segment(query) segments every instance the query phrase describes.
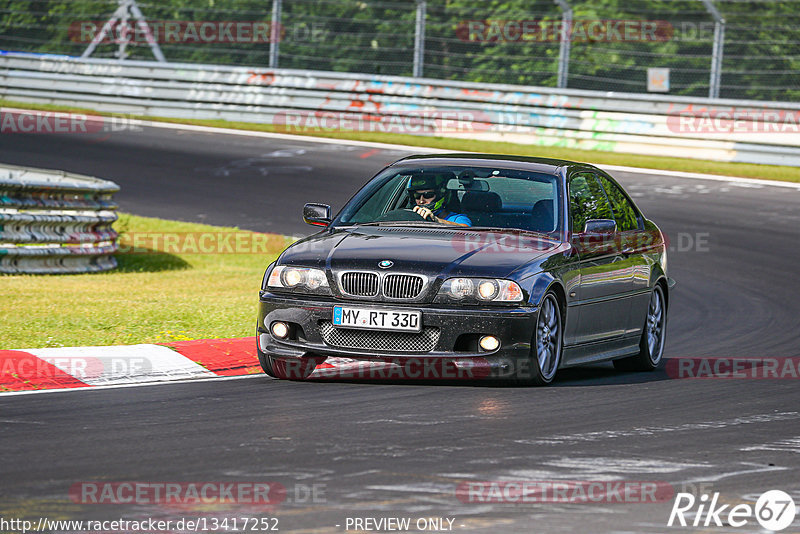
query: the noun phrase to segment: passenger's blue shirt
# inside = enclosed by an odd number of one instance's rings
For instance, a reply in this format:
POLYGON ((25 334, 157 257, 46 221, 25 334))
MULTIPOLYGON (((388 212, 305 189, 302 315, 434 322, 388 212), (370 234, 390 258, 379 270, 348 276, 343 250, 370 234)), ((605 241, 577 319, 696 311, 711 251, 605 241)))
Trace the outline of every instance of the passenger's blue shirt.
POLYGON ((445 220, 470 226, 473 225, 471 221, 466 215, 460 214, 451 213, 445 220))

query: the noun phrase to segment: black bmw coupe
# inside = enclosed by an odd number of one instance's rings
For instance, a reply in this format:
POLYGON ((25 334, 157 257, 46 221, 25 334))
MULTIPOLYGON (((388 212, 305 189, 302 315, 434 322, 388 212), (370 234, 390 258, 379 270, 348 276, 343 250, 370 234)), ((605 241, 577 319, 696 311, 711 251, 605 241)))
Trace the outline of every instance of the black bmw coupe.
POLYGON ((667 275, 666 243, 660 229, 643 215, 627 193, 607 173, 591 165, 552 159, 476 154, 409 156, 385 168, 367 183, 334 218, 327 204, 307 204, 302 212, 305 222, 322 227, 320 232, 291 244, 266 270, 261 287, 257 331, 257 350, 264 373, 277 378, 306 379, 330 357, 395 366, 401 376, 424 379, 433 370, 436 376, 486 377, 539 385, 549 384, 561 368, 612 359, 618 370, 654 370, 662 363, 670 292, 675 283, 667 275))

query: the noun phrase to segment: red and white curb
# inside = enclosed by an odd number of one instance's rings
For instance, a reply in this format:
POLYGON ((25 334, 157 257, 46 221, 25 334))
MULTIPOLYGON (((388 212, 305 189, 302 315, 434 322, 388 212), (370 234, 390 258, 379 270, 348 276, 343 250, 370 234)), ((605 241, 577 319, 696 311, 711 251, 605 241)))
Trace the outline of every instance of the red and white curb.
MULTIPOLYGON (((162 344, 142 344, 122 346, 69 347, 14 350, 0 350, 0 395, 21 394, 59 390, 84 390, 88 388, 122 387, 183 381, 254 376, 267 377, 263 373, 257 358, 255 337, 181 341, 162 344)), ((477 368, 472 360, 461 374, 436 363, 411 360, 404 365, 386 361, 365 362, 348 358, 335 357, 319 364, 310 379, 372 379, 437 378, 442 379, 482 377, 467 372, 477 368)))
POLYGON ((14 350, 0 350, 0 393, 61 389, 127 385, 250 375, 262 373, 256 354, 254 337, 243 338, 185 341, 174 342, 161 345, 145 344, 122 346, 76 347, 14 350))

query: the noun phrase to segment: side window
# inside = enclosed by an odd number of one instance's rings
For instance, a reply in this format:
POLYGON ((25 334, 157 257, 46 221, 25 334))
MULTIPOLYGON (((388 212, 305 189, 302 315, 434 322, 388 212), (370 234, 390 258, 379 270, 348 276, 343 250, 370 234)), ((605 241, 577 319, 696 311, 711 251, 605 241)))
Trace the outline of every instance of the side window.
POLYGON ((396 176, 381 185, 363 205, 359 207, 356 213, 352 214, 348 217, 343 218, 343 223, 360 223, 374 220, 393 207, 387 205, 397 194, 399 188, 404 187, 408 176, 400 177, 396 176))
POLYGON ((599 183, 593 173, 576 173, 569 180, 570 214, 573 232, 583 232, 587 219, 613 219, 613 213, 610 205, 599 183))
POLYGON ((619 231, 628 231, 638 229, 638 220, 636 210, 628 199, 619 187, 604 176, 600 175, 598 177, 602 184, 607 196, 611 203, 619 231))

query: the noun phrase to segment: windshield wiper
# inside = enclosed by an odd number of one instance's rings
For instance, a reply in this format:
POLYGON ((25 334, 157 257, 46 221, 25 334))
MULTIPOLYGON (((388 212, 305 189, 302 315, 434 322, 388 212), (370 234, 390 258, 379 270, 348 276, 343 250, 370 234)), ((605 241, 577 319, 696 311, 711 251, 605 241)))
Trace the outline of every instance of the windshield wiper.
POLYGON ((528 229, 516 228, 499 227, 479 226, 475 226, 471 227, 461 228, 480 232, 485 231, 508 232, 520 232, 528 234, 534 234, 538 236, 543 236, 550 240, 556 240, 550 233, 532 230, 528 229))
POLYGON ((418 226, 429 227, 433 226, 438 227, 447 226, 440 223, 429 221, 418 221, 420 222, 412 221, 371 221, 373 222, 351 223, 340 226, 341 227, 375 226, 418 226))

